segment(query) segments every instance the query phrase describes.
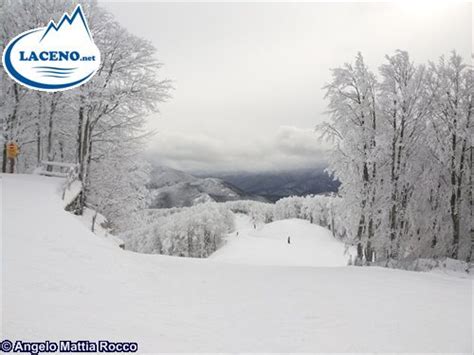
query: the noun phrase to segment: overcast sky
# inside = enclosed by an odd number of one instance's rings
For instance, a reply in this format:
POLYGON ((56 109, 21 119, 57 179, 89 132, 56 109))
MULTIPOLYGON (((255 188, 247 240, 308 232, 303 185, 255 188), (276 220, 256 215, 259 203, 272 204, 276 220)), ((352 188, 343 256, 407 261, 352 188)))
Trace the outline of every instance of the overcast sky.
POLYGON ((374 71, 384 60, 384 55, 393 53, 397 49, 408 50, 413 60, 419 63, 434 59, 454 49, 467 59, 472 51, 472 11, 470 2, 411 2, 398 3, 165 3, 109 2, 102 4, 113 13, 119 22, 131 32, 152 41, 163 64, 162 76, 173 80, 175 88, 170 101, 162 105, 161 113, 150 118, 150 127, 158 131, 148 148, 154 160, 168 166, 188 171, 213 171, 287 169, 312 166, 325 159, 324 148, 313 132, 315 126, 325 118, 326 104, 322 87, 330 78, 330 69, 352 60, 359 50, 374 71))

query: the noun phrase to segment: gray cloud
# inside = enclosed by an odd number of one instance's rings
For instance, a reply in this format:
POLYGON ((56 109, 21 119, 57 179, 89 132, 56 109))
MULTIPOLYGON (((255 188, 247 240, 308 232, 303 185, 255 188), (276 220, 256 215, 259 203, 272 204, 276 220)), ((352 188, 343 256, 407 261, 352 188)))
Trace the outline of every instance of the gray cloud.
POLYGON ((318 136, 313 129, 304 129, 288 126, 282 126, 265 139, 257 140, 249 140, 244 138, 238 142, 232 141, 201 135, 188 135, 176 132, 162 132, 155 137, 148 156, 155 164, 165 165, 181 170, 196 172, 250 171, 260 171, 299 168, 305 168, 313 166, 318 166, 325 162, 327 151, 325 145, 318 140, 318 136))
POLYGON ((398 49, 408 50, 414 62, 425 63, 454 49, 468 61, 472 51, 472 7, 470 2, 440 1, 356 2, 239 3, 127 2, 101 2, 131 32, 152 42, 157 49, 158 57, 163 64, 160 76, 172 79, 176 89, 171 100, 160 107, 161 114, 150 117, 148 127, 159 132, 152 143, 150 155, 166 164, 187 170, 284 169, 315 164, 325 157, 310 128, 322 122, 327 106, 322 88, 331 78, 330 69, 351 61, 358 52, 362 52, 368 65, 375 71, 385 60, 384 56, 398 49), (294 127, 311 127, 306 130, 294 127))

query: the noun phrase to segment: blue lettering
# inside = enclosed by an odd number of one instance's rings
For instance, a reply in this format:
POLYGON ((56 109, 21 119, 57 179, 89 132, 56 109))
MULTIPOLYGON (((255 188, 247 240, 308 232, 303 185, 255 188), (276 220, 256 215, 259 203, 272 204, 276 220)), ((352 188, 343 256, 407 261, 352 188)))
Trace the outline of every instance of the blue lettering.
POLYGON ((35 52, 31 52, 31 53, 28 60, 31 61, 38 61, 38 58, 35 52))
POLYGON ((32 51, 29 55, 24 52, 26 51, 19 51, 20 57, 19 61, 67 61, 71 60, 72 61, 76 61, 80 60, 81 56, 79 52, 75 51, 71 52, 67 51, 43 51, 39 53, 32 51))
POLYGON ((59 61, 66 60, 66 61, 68 60, 68 56, 69 52, 65 52, 61 51, 59 53, 59 61))
POLYGON ((79 60, 80 56, 80 54, 78 52, 74 51, 75 52, 71 52, 70 55, 70 59, 74 61, 75 61, 79 60))
POLYGON ((48 59, 48 54, 50 53, 46 52, 40 52, 39 57, 42 61, 47 61, 48 59))

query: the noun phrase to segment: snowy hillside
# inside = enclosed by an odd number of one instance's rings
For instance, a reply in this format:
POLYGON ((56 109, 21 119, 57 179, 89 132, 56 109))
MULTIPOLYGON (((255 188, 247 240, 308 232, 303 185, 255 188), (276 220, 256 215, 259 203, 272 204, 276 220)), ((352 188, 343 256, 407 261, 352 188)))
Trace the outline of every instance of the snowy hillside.
POLYGON ((253 225, 248 217, 244 215, 236 215, 236 222, 237 231, 229 235, 224 246, 210 256, 213 260, 252 265, 277 265, 300 266, 346 266, 350 255, 356 255, 352 248, 346 252, 344 244, 336 240, 327 229, 310 223, 304 220, 296 219, 282 220, 263 225, 253 225), (286 241, 290 236, 290 244, 286 241))
MULTIPOLYGON (((311 228, 303 222, 283 221, 251 231, 248 226, 211 260, 178 258, 156 255, 146 255, 123 251, 108 241, 92 234, 78 218, 64 211, 59 192, 60 180, 35 176, 1 175, 3 257, 2 262, 2 338, 35 340, 84 339, 96 340, 137 341, 141 352, 415 352, 471 352, 472 327, 471 322, 472 280, 425 273, 418 273, 378 268, 297 266, 276 256, 285 254, 276 242, 288 247, 280 238, 291 232, 293 247, 310 241, 304 234, 311 228), (259 265, 243 257, 232 264, 231 254, 237 255, 252 239, 261 254, 266 247, 272 248, 271 266, 259 265), (257 239, 269 240, 259 245, 257 239)), ((344 260, 328 258, 339 247, 322 235, 320 247, 329 249, 315 256, 326 256, 333 266, 344 260)), ((297 256, 307 261, 310 256, 297 256)))
POLYGON ((155 208, 187 207, 206 202, 220 202, 246 199, 265 200, 256 196, 248 195, 236 187, 228 183, 221 179, 213 178, 199 178, 184 172, 166 167, 159 166, 154 168, 151 174, 151 180, 148 185, 149 190, 151 190, 153 197, 150 207, 155 208))

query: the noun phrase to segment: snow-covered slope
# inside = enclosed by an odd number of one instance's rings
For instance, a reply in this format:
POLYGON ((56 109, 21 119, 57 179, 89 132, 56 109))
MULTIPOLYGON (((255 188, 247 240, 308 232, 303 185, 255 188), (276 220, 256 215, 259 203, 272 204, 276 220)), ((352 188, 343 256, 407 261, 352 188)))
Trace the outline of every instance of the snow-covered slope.
POLYGON ((247 195, 236 187, 218 178, 199 178, 185 172, 162 166, 158 166, 153 169, 151 175, 151 182, 147 185, 153 196, 150 208, 157 208, 187 207, 206 202, 218 202, 231 201, 243 199, 252 199, 265 201, 265 199, 254 196, 247 195))
POLYGON ((336 240, 327 229, 310 223, 305 220, 294 219, 282 220, 263 225, 253 225, 248 217, 244 215, 236 215, 236 230, 227 237, 225 245, 211 256, 212 260, 234 263, 254 265, 322 266, 346 266, 351 255, 355 255, 353 248, 347 249, 344 244, 336 240), (290 245, 287 241, 290 236, 290 245))
POLYGON ((471 305, 472 297, 470 280, 437 275, 376 268, 239 265, 210 260, 201 260, 137 254, 125 251, 92 234, 76 217, 64 211, 58 193, 58 180, 36 176, 2 175, 2 323, 2 338, 34 341, 68 339, 137 341, 142 352, 354 352, 471 352, 471 305))

